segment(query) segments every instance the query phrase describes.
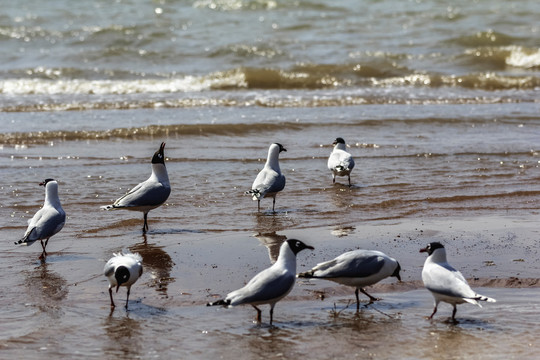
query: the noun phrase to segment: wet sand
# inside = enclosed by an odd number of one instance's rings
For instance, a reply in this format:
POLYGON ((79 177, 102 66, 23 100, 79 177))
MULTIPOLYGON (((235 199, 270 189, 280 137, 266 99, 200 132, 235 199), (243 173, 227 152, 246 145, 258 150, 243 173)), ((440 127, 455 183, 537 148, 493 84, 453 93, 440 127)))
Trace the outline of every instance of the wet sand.
MULTIPOLYGON (((338 358, 408 358, 412 359, 509 358, 533 358, 540 347, 535 340, 540 327, 537 318, 540 308, 540 285, 538 280, 539 248, 534 218, 484 217, 472 219, 436 219, 371 222, 352 228, 316 228, 264 233, 230 232, 203 233, 184 229, 152 229, 145 238, 136 230, 103 235, 90 232, 74 236, 68 231, 50 240, 50 256, 44 264, 37 261, 38 246, 13 248, 7 241, 1 245, 4 257, 2 272, 11 274, 2 296, 0 347, 2 357, 32 359, 47 356, 55 358, 242 358, 290 358, 301 356, 317 359, 338 358), (268 306, 263 306, 263 324, 252 323, 256 312, 249 306, 227 309, 206 307, 205 303, 241 286, 260 270, 269 265, 279 244, 286 238, 298 238, 316 247, 314 252, 301 252, 298 257, 298 272, 350 249, 359 248, 379 249, 398 259, 403 267, 403 282, 398 284, 394 279, 369 288, 368 292, 384 299, 355 312, 353 289, 323 281, 299 281, 289 296, 275 307, 274 326, 268 326, 268 306), (458 324, 448 323, 451 306, 442 303, 433 322, 424 318, 432 312, 432 296, 422 287, 420 275, 425 256, 418 249, 434 239, 446 245, 450 263, 461 270, 478 292, 497 299, 497 303, 487 304, 482 308, 466 304, 458 306, 458 324), (110 312, 106 281, 101 273, 105 262, 112 252, 128 248, 143 255, 145 272, 133 288, 128 312, 121 306, 110 312)), ((21 228, 4 229, 5 238, 14 238, 21 228)), ((269 221, 267 231, 275 220, 271 215, 253 215, 263 217, 259 222, 269 221)), ((114 296, 120 304, 125 300, 125 288, 114 296)), ((139 229, 134 220, 121 225, 139 229)))

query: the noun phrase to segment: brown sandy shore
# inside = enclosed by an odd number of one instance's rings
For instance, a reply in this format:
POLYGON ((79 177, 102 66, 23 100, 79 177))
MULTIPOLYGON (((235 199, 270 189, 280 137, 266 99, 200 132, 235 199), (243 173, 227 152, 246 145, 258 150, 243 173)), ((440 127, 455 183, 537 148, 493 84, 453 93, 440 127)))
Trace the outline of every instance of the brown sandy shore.
MULTIPOLYGON (((317 359, 336 358, 532 358, 540 348, 535 336, 540 331, 539 246, 535 217, 527 219, 507 217, 480 217, 472 219, 433 219, 372 222, 354 227, 296 229, 258 234, 247 232, 204 233, 186 230, 159 230, 159 224, 145 237, 136 231, 105 236, 98 231, 74 235, 67 232, 50 241, 50 255, 44 265, 37 262, 38 246, 13 248, 7 240, 2 243, 4 274, 9 270, 14 276, 3 277, 4 286, 2 318, 5 325, 0 335, 0 357, 40 358, 44 356, 94 358, 291 358, 301 356, 317 359), (268 266, 284 238, 298 238, 315 247, 315 251, 299 253, 297 271, 303 271, 318 263, 355 248, 378 249, 398 259, 401 263, 403 282, 389 279, 367 290, 382 300, 355 313, 353 304, 354 294, 352 289, 324 281, 299 281, 289 296, 276 306, 274 327, 268 326, 268 309, 263 305, 263 324, 252 323, 254 312, 249 305, 235 309, 207 308, 204 304, 241 286, 260 270, 268 266), (447 323, 451 308, 442 304, 434 321, 424 320, 432 311, 432 297, 421 285, 421 271, 425 256, 417 251, 430 241, 441 241, 446 245, 449 261, 465 275, 479 292, 499 300, 482 308, 466 304, 458 307, 458 325, 447 323), (101 272, 105 262, 112 252, 124 248, 139 252, 144 258, 145 273, 132 290, 129 312, 120 307, 111 313, 108 304, 107 283, 101 272)), ((3 228, 4 239, 10 239, 21 231, 17 228, 3 228)), ((124 289, 114 296, 121 302, 126 298, 124 289)))

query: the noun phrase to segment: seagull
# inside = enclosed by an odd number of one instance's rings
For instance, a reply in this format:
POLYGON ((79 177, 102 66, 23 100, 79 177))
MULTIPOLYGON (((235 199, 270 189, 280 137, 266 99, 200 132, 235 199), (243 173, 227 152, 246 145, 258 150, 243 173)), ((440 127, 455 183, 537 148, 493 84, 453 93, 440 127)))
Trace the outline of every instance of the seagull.
POLYGON ((355 163, 350 153, 346 151, 346 144, 343 138, 339 137, 333 141, 334 148, 328 159, 327 165, 329 170, 332 171, 333 183, 334 185, 336 176, 347 176, 349 183, 351 187, 350 174, 354 167, 355 163))
POLYGON ((272 209, 275 213, 275 199, 278 192, 284 189, 286 180, 284 175, 281 173, 279 163, 279 153, 283 151, 287 151, 280 143, 273 143, 269 148, 267 160, 264 168, 260 171, 252 185, 252 190, 247 191, 246 194, 252 195, 252 199, 258 201, 258 211, 260 211, 260 200, 267 196, 273 197, 273 207, 272 209))
POLYGON ((457 310, 456 305, 467 302, 482 307, 478 301, 496 302, 496 300, 485 296, 480 295, 471 289, 463 275, 448 263, 446 257, 446 252, 444 246, 438 242, 432 242, 419 252, 427 252, 429 256, 426 260, 422 272, 422 279, 425 286, 433 295, 435 302, 433 313, 429 317, 431 320, 437 311, 438 304, 442 301, 453 305, 452 321, 456 323, 455 316, 457 310))
POLYGON ((124 251, 121 253, 113 253, 113 257, 107 262, 104 268, 104 275, 108 278, 109 284, 109 292, 111 303, 111 308, 115 308, 115 304, 113 300, 112 289, 115 286, 118 293, 119 286, 123 286, 127 287, 127 295, 125 307, 127 310, 131 286, 136 282, 143 272, 142 261, 142 257, 137 253, 132 253, 128 251, 124 251))
POLYGON ((368 294, 363 287, 375 284, 387 277, 397 277, 401 282, 400 272, 401 268, 399 263, 394 259, 379 251, 358 249, 344 253, 332 260, 325 262, 319 264, 309 271, 298 274, 298 278, 310 278, 330 280, 343 285, 351 286, 356 288, 355 292, 357 304, 357 312, 360 308, 359 291, 368 296, 370 300, 370 304, 380 299, 378 299, 368 294))
POLYGON ((149 211, 162 205, 169 197, 171 190, 169 179, 165 163, 165 158, 164 153, 165 143, 162 142, 158 151, 153 155, 151 163, 152 167, 152 175, 145 181, 140 183, 123 196, 118 199, 111 205, 101 206, 102 210, 110 210, 123 209, 137 211, 142 211, 144 215, 143 234, 148 230, 147 217, 149 211))
POLYGON ((66 215, 61 205, 58 193, 58 182, 49 178, 38 184, 45 187, 45 199, 43 207, 28 221, 28 227, 22 239, 14 243, 19 244, 32 245, 35 241, 40 240, 42 248, 42 253, 38 259, 43 259, 47 256, 46 247, 50 238, 61 230, 65 223, 66 215))
POLYGON ((315 249, 311 246, 307 245, 300 240, 292 239, 288 239, 281 245, 279 255, 277 261, 270 267, 260 272, 254 277, 241 289, 231 292, 223 299, 213 302, 208 303, 207 306, 222 305, 226 307, 231 307, 244 304, 251 304, 257 312, 257 322, 261 323, 261 311, 256 305, 266 304, 270 304, 270 325, 272 325, 273 319, 273 311, 276 303, 287 295, 292 289, 295 283, 296 265, 296 257, 297 253, 304 249, 315 249))

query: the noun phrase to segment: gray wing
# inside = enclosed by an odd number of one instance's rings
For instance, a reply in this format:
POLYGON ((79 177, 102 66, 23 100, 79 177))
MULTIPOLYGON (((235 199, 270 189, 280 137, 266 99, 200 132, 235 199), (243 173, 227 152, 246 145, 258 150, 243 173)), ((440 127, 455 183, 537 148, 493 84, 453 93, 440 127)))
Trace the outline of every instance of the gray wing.
POLYGON ((48 238, 59 232, 63 228, 65 221, 65 213, 62 209, 58 210, 52 207, 44 207, 33 217, 29 225, 29 229, 25 235, 25 242, 30 243, 39 240, 48 238))
POLYGON ((347 156, 343 159, 342 163, 345 168, 351 170, 354 168, 355 164, 353 157, 349 154, 347 154, 347 156))
POLYGON ((243 304, 263 302, 263 303, 285 295, 293 288, 295 281, 295 275, 286 273, 271 271, 263 271, 254 277, 247 285, 240 289, 232 292, 228 294, 226 299, 231 301, 232 306, 243 304))
POLYGON ((115 268, 114 263, 113 265, 112 261, 108 261, 105 266, 104 269, 104 275, 107 277, 109 277, 113 275, 115 268))
POLYGON ((435 264, 422 272, 422 279, 427 289, 435 293, 453 297, 464 298, 473 298, 477 295, 470 287, 461 273, 450 266, 446 267, 435 264))
POLYGON ((285 186, 285 176, 271 169, 265 168, 259 173, 254 182, 252 186, 252 190, 257 190, 263 196, 268 193, 273 193, 281 191, 285 186))
POLYGON ((351 154, 345 151, 335 150, 337 151, 333 151, 329 157, 327 165, 330 170, 335 170, 337 169, 341 171, 346 170, 351 170, 354 168, 355 164, 354 160, 351 154))
POLYGON ((171 189, 158 182, 143 182, 135 187, 129 192, 117 200, 113 205, 114 208, 127 207, 156 206, 165 202, 170 194, 171 189))
POLYGON ((333 260, 317 265, 314 269, 313 277, 318 278, 336 278, 359 277, 369 277, 379 272, 384 265, 385 259, 379 255, 354 252, 349 252, 339 256, 333 260))
POLYGON ((332 170, 336 168, 340 163, 339 154, 335 152, 332 152, 329 157, 327 164, 329 170, 332 170))

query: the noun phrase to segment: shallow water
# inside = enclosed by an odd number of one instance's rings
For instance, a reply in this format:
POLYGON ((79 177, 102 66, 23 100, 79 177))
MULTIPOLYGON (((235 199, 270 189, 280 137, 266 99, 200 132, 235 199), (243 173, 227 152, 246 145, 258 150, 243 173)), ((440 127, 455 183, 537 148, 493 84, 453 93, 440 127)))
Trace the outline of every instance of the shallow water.
MULTIPOLYGON (((0 357, 109 358, 264 358, 309 356, 313 358, 532 358, 539 349, 535 341, 540 258, 537 224, 540 204, 540 134, 538 8, 536 1, 453 2, 393 1, 242 1, 96 1, 72 6, 64 0, 30 1, 6 3, 0 16, 0 191, 1 202, 0 283, 0 357), (317 249, 299 254, 298 272, 353 248, 379 249, 398 259, 403 267, 403 284, 388 280, 370 290, 386 299, 356 315, 348 308, 335 319, 331 314, 335 301, 338 311, 354 298, 352 291, 329 283, 298 283, 290 295, 276 306, 276 327, 269 327, 266 308, 262 325, 252 324, 253 309, 207 309, 204 304, 239 287, 274 260, 280 243, 288 238, 300 238, 317 249), (442 307, 433 323, 422 319, 432 310, 431 295, 421 288, 420 273, 424 258, 417 251, 433 240, 445 243, 451 262, 481 291, 500 300, 481 309, 464 305, 458 309, 459 325, 445 323, 451 309, 442 307), (173 192, 165 205, 149 213, 150 232, 142 237, 142 213, 98 210, 150 175, 150 158, 163 140, 167 143, 165 153, 173 192), (43 203, 43 189, 36 184, 47 178, 57 178, 67 221, 64 229, 49 241, 47 262, 38 262, 39 246, 15 247, 29 220, 43 203), (145 273, 133 288, 129 313, 120 307, 110 314, 106 281, 101 272, 106 261, 124 247, 143 255, 145 273), (277 196, 276 213, 271 212, 271 200, 263 200, 258 214, 257 204, 244 194, 263 165, 270 143, 281 142, 288 151, 280 155, 280 166, 288 181, 285 190, 277 196), (344 136, 356 161, 350 188, 342 177, 333 185, 326 164, 333 139, 344 136)), ((120 303, 125 299, 124 288, 115 296, 120 303)))

